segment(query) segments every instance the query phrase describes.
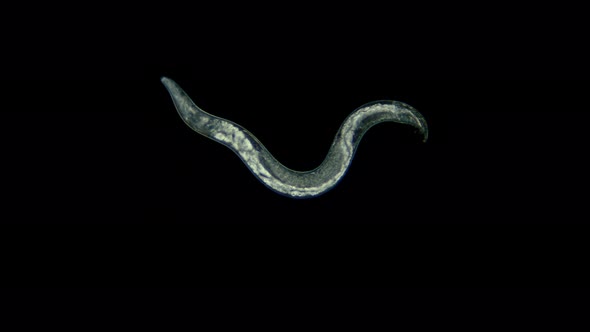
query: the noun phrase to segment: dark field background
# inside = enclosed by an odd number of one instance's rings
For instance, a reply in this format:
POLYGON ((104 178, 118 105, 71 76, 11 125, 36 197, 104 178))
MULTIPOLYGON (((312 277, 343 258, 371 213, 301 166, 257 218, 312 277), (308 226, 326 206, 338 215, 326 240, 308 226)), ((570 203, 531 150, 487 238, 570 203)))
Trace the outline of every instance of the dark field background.
POLYGON ((202 79, 197 74, 164 67, 149 68, 139 77, 60 78, 3 81, 9 105, 2 110, 3 162, 5 166, 3 234, 9 244, 14 242, 12 259, 33 271, 15 282, 25 285, 51 284, 118 285, 136 286, 142 284, 203 286, 272 285, 317 285, 396 286, 468 285, 561 286, 586 284, 578 260, 586 250, 585 189, 587 185, 585 129, 587 117, 582 100, 588 83, 571 81, 481 80, 224 80, 202 79), (191 131, 182 123, 158 77, 162 74, 175 79, 204 110, 239 123, 254 133, 279 160, 292 169, 305 170, 320 165, 342 120, 357 107, 372 100, 391 99, 407 102, 424 114, 430 127, 430 140, 424 145, 411 129, 397 124, 380 124, 367 133, 348 173, 337 187, 318 199, 292 200, 273 193, 257 181, 231 151, 191 131), (54 272, 38 277, 44 267, 54 272))
POLYGON ((224 3, 217 16, 205 10, 160 3, 132 7, 31 5, 21 11, 5 8, 0 43, 0 193, 0 318, 3 331, 10 317, 19 325, 69 323, 81 331, 93 326, 133 328, 142 323, 175 330, 211 319, 216 327, 268 325, 281 332, 285 327, 332 329, 338 323, 364 331, 406 323, 419 330, 463 325, 471 330, 530 327, 531 323, 562 328, 587 312, 588 210, 588 55, 583 46, 584 19, 575 17, 576 8, 531 6, 520 10, 514 6, 424 6, 416 11, 355 4, 348 15, 344 3, 322 11, 319 4, 278 8, 247 2, 242 5, 224 3), (380 98, 404 101, 419 110, 429 122, 430 138, 424 145, 410 127, 387 123, 372 128, 363 139, 349 171, 338 186, 317 200, 294 200, 277 195, 260 184, 230 150, 191 131, 178 116, 159 77, 175 79, 202 109, 247 127, 285 166, 302 171, 320 165, 342 121, 357 107, 380 98))

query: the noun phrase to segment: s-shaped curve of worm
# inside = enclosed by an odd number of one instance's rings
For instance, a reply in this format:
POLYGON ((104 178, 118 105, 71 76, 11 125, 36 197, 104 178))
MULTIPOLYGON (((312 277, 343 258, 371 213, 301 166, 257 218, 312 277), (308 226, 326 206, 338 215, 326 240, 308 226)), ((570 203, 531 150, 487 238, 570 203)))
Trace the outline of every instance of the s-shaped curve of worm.
POLYGON ((309 171, 302 172, 289 169, 276 160, 257 138, 247 130, 239 125, 230 121, 207 113, 199 108, 179 85, 169 78, 164 77, 160 78, 170 94, 180 116, 188 126, 198 133, 228 147, 238 155, 252 173, 266 186, 277 193, 294 198, 307 198, 316 197, 333 188, 345 174, 353 158, 357 148, 363 136, 372 126, 387 121, 410 125, 418 129, 426 141, 428 137, 427 123, 422 115, 412 107, 404 103, 396 101, 378 101, 365 104, 357 109, 347 117, 339 129, 326 157, 319 167, 309 171))

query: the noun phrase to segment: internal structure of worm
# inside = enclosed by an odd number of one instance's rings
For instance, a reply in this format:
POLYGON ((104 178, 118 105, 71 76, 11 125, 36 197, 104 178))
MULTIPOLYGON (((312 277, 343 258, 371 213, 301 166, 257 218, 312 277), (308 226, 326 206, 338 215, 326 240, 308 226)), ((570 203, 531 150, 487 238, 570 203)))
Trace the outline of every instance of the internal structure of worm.
POLYGON ((366 104, 358 108, 347 117, 339 129, 326 157, 319 167, 309 171, 300 172, 289 169, 276 160, 271 154, 253 134, 239 125, 230 121, 207 113, 198 107, 178 84, 165 76, 160 79, 170 94, 180 116, 188 126, 198 133, 226 146, 237 154, 256 178, 273 191, 292 198, 310 198, 319 196, 333 188, 345 174, 350 165, 359 144, 363 136, 372 126, 387 121, 409 125, 418 129, 425 142, 428 137, 427 123, 422 115, 412 107, 404 103, 396 101, 377 101, 366 104))

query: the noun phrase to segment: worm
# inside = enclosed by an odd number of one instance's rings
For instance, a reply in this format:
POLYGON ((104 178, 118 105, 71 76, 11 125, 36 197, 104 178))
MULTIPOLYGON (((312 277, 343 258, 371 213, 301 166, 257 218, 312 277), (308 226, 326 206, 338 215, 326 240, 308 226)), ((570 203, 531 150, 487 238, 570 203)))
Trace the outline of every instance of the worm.
POLYGON ((274 158, 271 154, 253 134, 241 126, 228 120, 209 114, 198 107, 178 84, 169 78, 162 77, 161 81, 167 89, 182 120, 194 131, 227 147, 237 154, 247 167, 265 186, 279 194, 293 198, 312 198, 322 195, 337 185, 348 169, 363 135, 373 126, 386 121, 404 124, 415 127, 423 137, 424 143, 428 138, 428 129, 426 121, 422 115, 412 107, 399 101, 377 101, 366 104, 356 109, 346 118, 338 131, 325 159, 317 168, 309 171, 297 171, 289 169, 274 158))

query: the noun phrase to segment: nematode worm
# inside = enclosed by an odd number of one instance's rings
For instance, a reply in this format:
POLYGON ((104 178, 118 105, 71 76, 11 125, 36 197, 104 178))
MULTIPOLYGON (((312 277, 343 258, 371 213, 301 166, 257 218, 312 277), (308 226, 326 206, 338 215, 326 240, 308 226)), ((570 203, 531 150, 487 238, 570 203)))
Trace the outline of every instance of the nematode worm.
POLYGON ((357 148, 364 134, 374 125, 387 121, 410 125, 418 129, 426 141, 428 137, 428 129, 424 117, 412 107, 404 103, 396 101, 378 101, 366 104, 357 109, 345 119, 334 140, 325 159, 320 166, 312 170, 303 172, 291 170, 277 161, 256 137, 247 130, 236 123, 211 115, 200 109, 180 87, 171 79, 162 76, 161 80, 170 94, 177 110, 181 117, 188 126, 198 133, 228 147, 238 155, 252 173, 266 186, 277 193, 294 198, 309 198, 318 196, 333 188, 345 174, 353 158, 357 148))

